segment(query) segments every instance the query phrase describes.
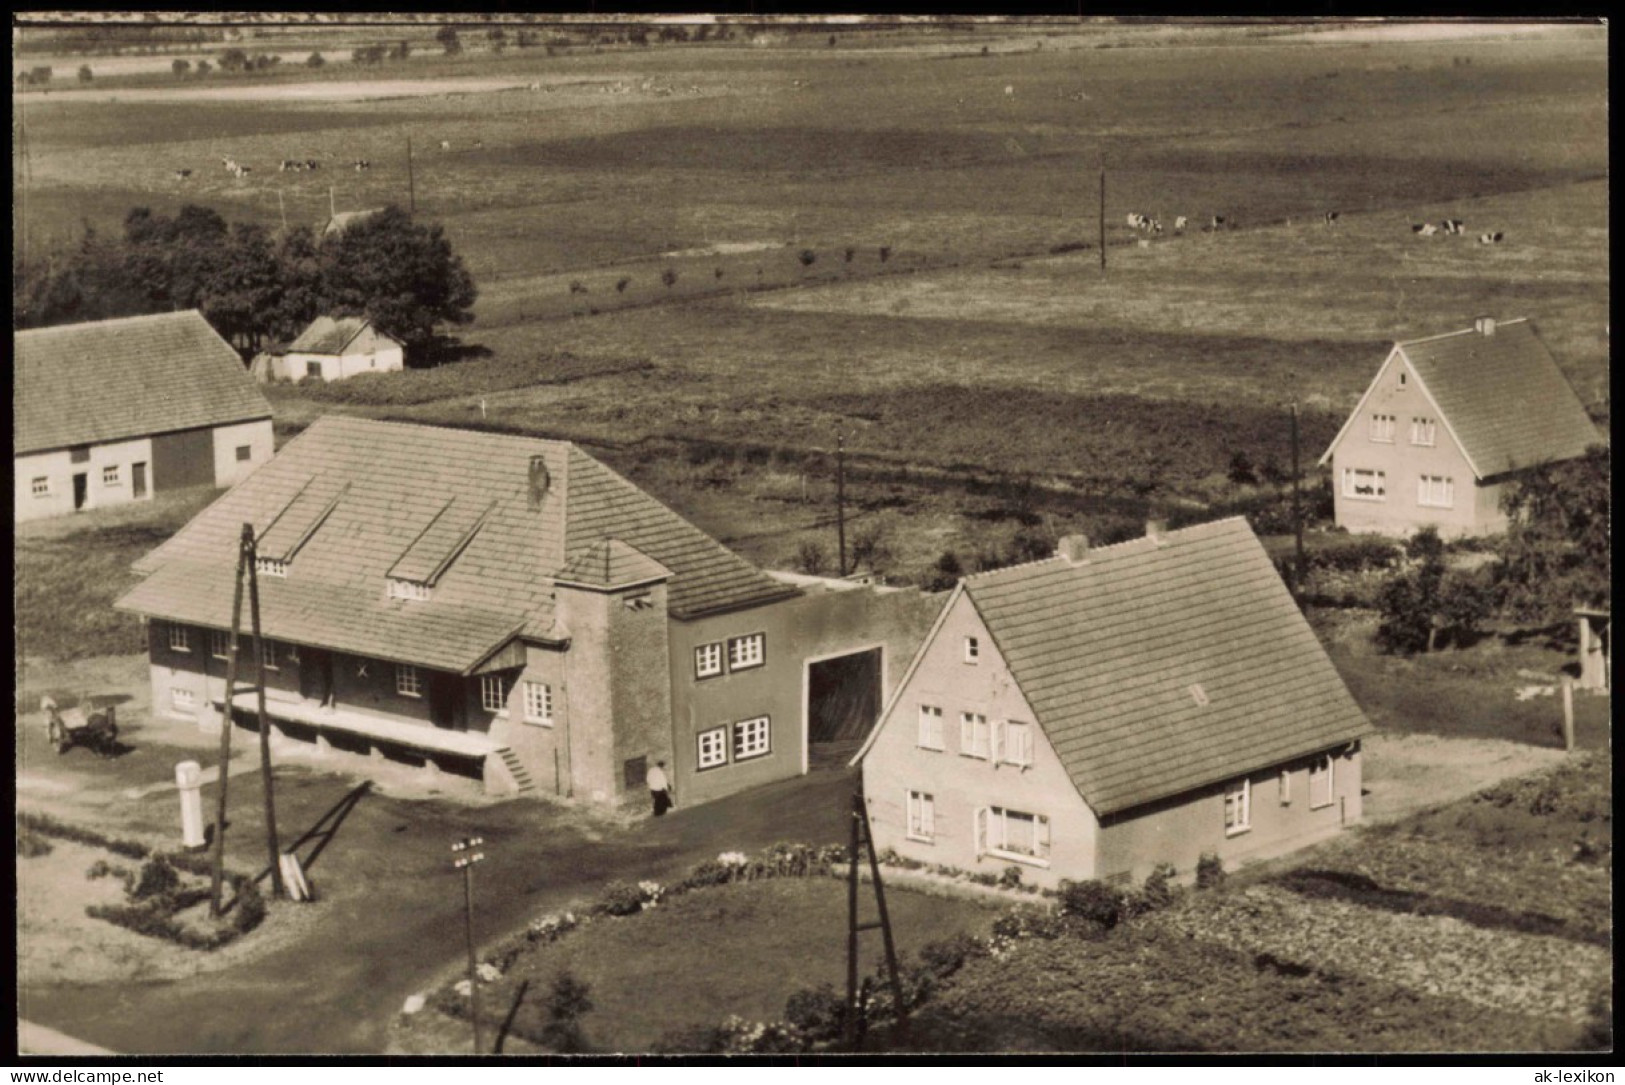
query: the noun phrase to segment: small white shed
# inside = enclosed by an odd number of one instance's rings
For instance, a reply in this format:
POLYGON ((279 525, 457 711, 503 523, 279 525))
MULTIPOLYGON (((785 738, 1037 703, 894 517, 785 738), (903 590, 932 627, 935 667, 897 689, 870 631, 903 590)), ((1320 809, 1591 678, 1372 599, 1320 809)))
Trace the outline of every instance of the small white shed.
POLYGON ((328 381, 343 380, 361 373, 400 371, 404 364, 404 349, 401 343, 380 332, 364 317, 337 318, 322 316, 313 321, 298 338, 280 351, 256 358, 252 370, 259 380, 300 380, 308 377, 328 381))

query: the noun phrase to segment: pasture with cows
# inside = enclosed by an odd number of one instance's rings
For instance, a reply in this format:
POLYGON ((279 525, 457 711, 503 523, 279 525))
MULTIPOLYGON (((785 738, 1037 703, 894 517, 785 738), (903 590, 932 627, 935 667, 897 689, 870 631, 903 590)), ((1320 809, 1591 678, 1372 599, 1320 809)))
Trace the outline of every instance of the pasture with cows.
MULTIPOLYGON (((118 236, 132 207, 169 217, 194 204, 281 238, 303 227, 319 237, 334 214, 397 206, 442 230, 477 287, 472 316, 400 371, 266 386, 280 443, 329 412, 571 439, 755 564, 811 574, 868 571, 891 583, 945 589, 962 574, 1048 555, 1068 532, 1107 544, 1143 534, 1148 517, 1180 525, 1245 513, 1276 558, 1290 550, 1293 438, 1298 439, 1313 555, 1353 545, 1331 522, 1331 473, 1316 466, 1395 342, 1460 330, 1481 317, 1529 318, 1604 435, 1610 414, 1607 31, 1587 24, 1382 25, 1097 19, 792 31, 743 18, 684 36, 553 25, 525 48, 464 26, 462 51, 441 50, 432 24, 292 28, 233 41, 284 58, 265 70, 196 72, 222 45, 176 50, 176 66, 110 62, 87 81, 53 53, 55 79, 13 94, 14 272, 53 265, 95 236, 118 236), (409 40, 398 61, 352 63, 352 49, 409 40), (837 542, 837 443, 845 503, 837 542)), ((1446 660, 1378 658, 1370 596, 1311 616, 1362 710, 1399 738, 1561 746, 1540 706, 1512 708, 1511 684, 1569 658, 1549 641, 1501 628, 1446 660)), ((176 498, 81 529, 31 525, 17 549, 19 629, 52 666, 90 665, 142 643, 136 618, 109 610, 130 558, 176 529, 202 499, 176 498), (88 559, 108 574, 95 584, 74 573, 88 559)), ((996 969, 969 969, 935 1018, 950 1033, 977 1015, 996 969)), ((1206 922, 1192 903, 1116 948, 1161 954, 1163 934, 1206 922)), ((1568 1044, 1588 1007, 1528 1029, 1529 1043, 1568 1044)), ((1581 746, 1606 745, 1605 701, 1581 706, 1581 746)), ((1099 1032, 1059 1017, 1032 1045, 1099 1032)), ((1242 950, 1210 938, 1215 970, 1242 950)), ((1464 1010, 1459 1035, 1494 1040, 1464 1010)))

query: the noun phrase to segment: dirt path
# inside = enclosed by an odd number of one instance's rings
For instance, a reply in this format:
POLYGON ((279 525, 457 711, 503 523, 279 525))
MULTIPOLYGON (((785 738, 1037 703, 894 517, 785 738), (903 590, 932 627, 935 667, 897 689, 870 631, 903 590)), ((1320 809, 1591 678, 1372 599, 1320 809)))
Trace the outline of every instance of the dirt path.
POLYGON ((1366 821, 1394 821, 1426 808, 1454 801, 1506 778, 1532 772, 1564 760, 1564 751, 1498 740, 1453 738, 1424 734, 1383 733, 1364 740, 1363 786, 1365 791, 1364 810, 1366 821))

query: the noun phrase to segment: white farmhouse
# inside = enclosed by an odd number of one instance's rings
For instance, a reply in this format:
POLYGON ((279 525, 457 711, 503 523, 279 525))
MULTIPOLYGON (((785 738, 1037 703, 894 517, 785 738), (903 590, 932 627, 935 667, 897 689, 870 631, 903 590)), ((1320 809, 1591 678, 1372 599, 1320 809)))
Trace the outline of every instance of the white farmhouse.
POLYGON ((344 380, 362 373, 378 373, 402 370, 404 363, 404 348, 402 344, 379 331, 364 317, 337 318, 321 316, 311 323, 299 337, 281 350, 263 354, 254 360, 254 376, 261 381, 315 379, 326 381, 344 380))

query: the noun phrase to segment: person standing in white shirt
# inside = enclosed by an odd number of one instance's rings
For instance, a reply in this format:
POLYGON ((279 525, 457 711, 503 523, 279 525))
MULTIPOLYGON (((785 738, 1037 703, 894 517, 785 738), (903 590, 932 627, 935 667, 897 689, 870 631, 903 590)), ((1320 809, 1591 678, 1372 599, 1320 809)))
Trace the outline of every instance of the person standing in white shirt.
POLYGON ((662 816, 675 805, 670 792, 670 783, 664 770, 665 762, 661 760, 656 762, 654 766, 648 769, 646 775, 646 782, 651 794, 654 816, 662 816))

